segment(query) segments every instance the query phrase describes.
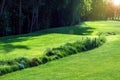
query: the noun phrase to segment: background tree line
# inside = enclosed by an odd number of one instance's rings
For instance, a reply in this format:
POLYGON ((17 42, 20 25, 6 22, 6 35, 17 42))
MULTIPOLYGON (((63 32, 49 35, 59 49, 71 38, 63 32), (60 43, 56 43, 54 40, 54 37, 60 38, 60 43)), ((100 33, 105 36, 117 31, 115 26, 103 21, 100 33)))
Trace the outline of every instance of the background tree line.
POLYGON ((30 33, 36 31, 38 31, 44 29, 56 27, 65 26, 74 25, 82 21, 89 20, 108 19, 114 19, 116 16, 118 19, 120 11, 119 8, 115 8, 115 7, 111 2, 107 2, 104 0, 0 0, 0 36, 14 35, 21 34, 30 33))

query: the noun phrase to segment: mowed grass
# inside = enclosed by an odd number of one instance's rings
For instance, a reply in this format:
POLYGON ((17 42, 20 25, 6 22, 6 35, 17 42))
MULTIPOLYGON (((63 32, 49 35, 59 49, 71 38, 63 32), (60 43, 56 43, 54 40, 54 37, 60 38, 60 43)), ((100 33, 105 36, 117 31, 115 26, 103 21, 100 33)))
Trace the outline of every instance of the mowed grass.
POLYGON ((114 32, 116 34, 120 34, 120 21, 90 21, 92 22, 88 21, 90 22, 86 22, 84 23, 90 27, 94 28, 94 33, 92 34, 97 34, 99 32, 108 33, 112 32, 110 33, 114 32))
MULTIPOLYGON (((2 39, 1 38, 0 45, 1 49, 0 52, 4 52, 0 54, 1 58, 2 57, 1 59, 7 59, 7 57, 14 58, 23 56, 30 57, 34 57, 42 55, 42 54, 46 48, 50 48, 59 46, 64 44, 68 42, 73 42, 80 39, 82 37, 91 36, 95 36, 99 33, 101 32, 107 34, 112 32, 116 34, 117 35, 111 35, 107 36, 107 43, 106 43, 102 46, 99 48, 86 52, 85 52, 71 56, 55 61, 53 61, 44 65, 39 66, 37 67, 31 68, 16 72, 5 75, 0 77, 0 80, 15 80, 13 79, 22 80, 70 80, 119 80, 120 78, 120 68, 119 70, 120 62, 120 36, 120 22, 118 21, 88 21, 90 22, 85 22, 75 26, 71 27, 67 27, 50 29, 39 32, 32 34, 25 35, 13 37, 6 37, 2 39), (14 47, 18 46, 16 47, 18 48, 14 48, 7 52, 5 50, 4 45, 11 45, 14 47)), ((11 47, 6 47, 9 48, 11 47)))
POLYGON ((85 52, 78 54, 67 57, 56 61, 53 61, 49 63, 36 67, 23 70, 24 71, 19 71, 9 74, 5 75, 0 77, 0 80, 16 80, 14 79, 21 80, 56 80, 119 80, 120 78, 120 67, 119 69, 120 63, 120 44, 120 40, 119 42, 120 36, 110 36, 112 37, 108 37, 108 39, 109 41, 99 48, 86 52, 85 52), (114 40, 112 39, 115 38, 114 40))
POLYGON ((83 34, 90 35, 92 32, 93 31, 92 28, 89 27, 83 23, 82 24, 74 26, 69 27, 57 28, 45 30, 38 32, 30 34, 24 35, 12 36, 4 37, 0 38, 0 60, 10 60, 15 58, 24 57, 22 56, 27 57, 29 57, 30 58, 38 56, 42 56, 45 50, 49 48, 57 47, 65 44, 66 43, 70 42, 74 42, 81 39, 81 37, 83 34), (89 31, 90 30, 92 31, 89 31))
POLYGON ((22 57, 30 57, 28 58, 39 56, 43 54, 46 49, 61 46, 59 45, 64 45, 65 43, 72 42, 79 40, 80 40, 81 36, 83 37, 96 35, 97 34, 100 32, 115 32, 116 34, 120 34, 120 30, 119 24, 120 22, 118 21, 90 21, 92 22, 88 21, 90 22, 85 22, 81 23, 78 25, 65 27, 59 28, 57 28, 45 30, 38 32, 30 34, 25 35, 13 36, 6 37, 0 38, 0 60, 6 60, 22 57))
POLYGON ((1 39, 0 46, 0 60, 12 59, 20 57, 24 57, 22 56, 26 57, 33 58, 31 57, 41 56, 47 48, 50 48, 57 47, 64 44, 68 42, 75 42, 73 41, 78 40, 82 37, 80 36, 73 35, 63 34, 57 34, 53 33, 55 34, 49 34, 37 36, 31 36, 17 37, 7 38, 7 37, 2 40, 1 39))

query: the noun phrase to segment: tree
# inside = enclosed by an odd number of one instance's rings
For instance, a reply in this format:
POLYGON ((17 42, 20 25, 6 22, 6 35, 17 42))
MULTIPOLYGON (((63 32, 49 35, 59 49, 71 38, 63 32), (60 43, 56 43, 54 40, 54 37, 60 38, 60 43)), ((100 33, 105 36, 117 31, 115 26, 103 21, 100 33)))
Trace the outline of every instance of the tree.
POLYGON ((2 16, 3 11, 5 4, 6 0, 3 0, 2 3, 1 7, 0 16, 2 16))

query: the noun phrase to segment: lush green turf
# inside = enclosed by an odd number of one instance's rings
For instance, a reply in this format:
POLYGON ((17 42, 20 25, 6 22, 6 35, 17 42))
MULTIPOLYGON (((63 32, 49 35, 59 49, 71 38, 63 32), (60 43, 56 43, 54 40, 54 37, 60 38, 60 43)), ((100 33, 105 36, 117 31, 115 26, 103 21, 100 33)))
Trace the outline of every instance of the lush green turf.
POLYGON ((0 47, 0 57, 2 57, 2 59, 7 59, 7 57, 11 57, 13 58, 22 56, 26 56, 28 57, 40 55, 46 48, 51 47, 56 47, 65 43, 69 41, 70 42, 77 40, 83 36, 89 35, 94 36, 100 32, 109 35, 107 38, 107 43, 99 48, 86 52, 61 59, 60 60, 51 62, 44 65, 28 69, 27 69, 6 75, 0 77, 0 80, 15 80, 13 79, 22 80, 69 80, 119 80, 120 78, 120 67, 119 69, 120 63, 120 53, 119 55, 120 49, 120 26, 120 22, 112 21, 96 21, 92 22, 85 22, 79 25, 77 25, 74 27, 66 27, 46 30, 32 34, 26 35, 22 37, 13 37, 8 38, 8 37, 1 39, 0 47), (110 35, 112 31, 114 33, 117 35, 110 35), (43 36, 43 33, 52 33, 50 34, 44 34, 43 36), (42 35, 38 35, 41 33, 42 33, 42 35), (8 45, 10 46, 6 47, 4 47, 8 45), (72 34, 76 34, 77 35, 72 35, 72 34), (10 47, 12 45, 13 48, 10 47), (12 49, 9 50, 9 48, 10 48, 12 49))
POLYGON ((118 39, 120 39, 120 36, 116 36, 112 38, 116 38, 115 40, 111 39, 111 37, 110 36, 109 40, 106 44, 101 47, 94 50, 93 50, 79 54, 68 57, 55 61, 48 63, 44 65, 28 69, 26 69, 22 71, 20 71, 13 73, 0 77, 0 80, 15 80, 13 79, 22 80, 56 80, 119 80, 120 78, 120 67, 119 69, 120 63, 120 53, 119 55, 120 49, 120 43, 118 39))
POLYGON ((118 34, 120 33, 119 28, 119 24, 120 22, 110 21, 100 21, 96 22, 86 22, 82 23, 79 25, 68 27, 58 28, 45 30, 40 32, 38 32, 31 34, 16 36, 6 37, 0 38, 0 60, 12 59, 24 56, 29 57, 34 57, 42 55, 43 52, 48 48, 56 47, 64 44, 68 42, 73 42, 80 39, 82 37, 80 36, 91 35, 95 35, 99 33, 100 32, 116 32, 114 33, 118 34), (74 34, 76 35, 73 35, 74 34))
POLYGON ((30 36, 20 37, 14 37, 11 39, 12 38, 3 39, 0 44, 0 60, 12 59, 15 58, 24 56, 29 57, 35 57, 39 55, 39 56, 44 52, 46 48, 50 48, 59 46, 64 44, 68 42, 72 42, 76 40, 78 40, 82 37, 74 35, 60 34, 48 34, 46 35, 36 36, 32 36, 28 37, 30 36))
POLYGON ((67 27, 52 29, 45 30, 40 32, 38 32, 31 34, 16 36, 6 37, 0 38, 0 60, 12 59, 24 56, 29 57, 35 57, 39 55, 39 56, 42 55, 43 52, 48 48, 56 47, 64 44, 69 42, 73 42, 80 39, 81 38, 80 34, 91 34, 92 32, 87 30, 91 29, 93 29, 87 26, 83 23, 80 25, 79 25, 71 27, 67 27), (76 35, 70 35, 72 34, 78 34, 76 35))
POLYGON ((24 56, 29 57, 35 57, 39 55, 39 56, 42 55, 43 52, 48 48, 56 47, 64 44, 69 42, 73 42, 80 39, 81 38, 80 34, 89 34, 93 33, 87 30, 91 29, 93 29, 89 27, 82 23, 81 25, 74 26, 70 27, 66 27, 53 29, 50 29, 39 32, 34 33, 25 35, 15 36, 6 37, 0 38, 0 60, 12 59, 24 56), (76 35, 71 35, 73 34, 78 34, 76 35))

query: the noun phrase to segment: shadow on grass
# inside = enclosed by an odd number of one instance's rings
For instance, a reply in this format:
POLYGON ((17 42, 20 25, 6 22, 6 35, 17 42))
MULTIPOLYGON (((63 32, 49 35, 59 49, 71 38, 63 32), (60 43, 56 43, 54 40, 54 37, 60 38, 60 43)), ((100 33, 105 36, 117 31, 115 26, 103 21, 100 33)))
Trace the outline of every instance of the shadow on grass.
POLYGON ((15 49, 22 49, 29 50, 30 48, 26 46, 20 45, 14 45, 10 44, 6 44, 2 46, 1 50, 2 50, 6 53, 8 53, 14 50, 15 49))
POLYGON ((67 34, 80 35, 91 35, 93 32, 95 28, 91 28, 91 27, 87 25, 83 22, 84 23, 81 23, 77 25, 73 26, 69 26, 58 28, 49 29, 41 31, 43 35, 44 34, 56 33, 63 34, 67 34))
POLYGON ((91 35, 93 33, 94 29, 95 28, 92 28, 87 25, 83 22, 79 24, 74 26, 69 26, 57 28, 43 30, 38 32, 31 33, 22 35, 11 36, 3 37, 0 38, 0 44, 1 48, 0 49, 6 51, 4 52, 8 53, 14 50, 15 49, 24 49, 28 50, 29 48, 27 46, 19 45, 12 45, 11 43, 17 42, 21 42, 26 41, 32 39, 34 39, 34 37, 41 36, 42 36, 55 33, 61 34, 65 34, 80 35, 91 35))
POLYGON ((3 45, 7 43, 9 44, 10 43, 16 42, 20 42, 32 39, 34 39, 34 37, 41 36, 42 36, 55 33, 61 34, 65 34, 80 35, 91 35, 93 32, 95 28, 92 28, 87 25, 83 22, 77 25, 72 26, 68 26, 57 28, 48 29, 36 32, 27 34, 20 35, 10 36, 4 37, 0 37, 0 44, 4 44, 3 45))

